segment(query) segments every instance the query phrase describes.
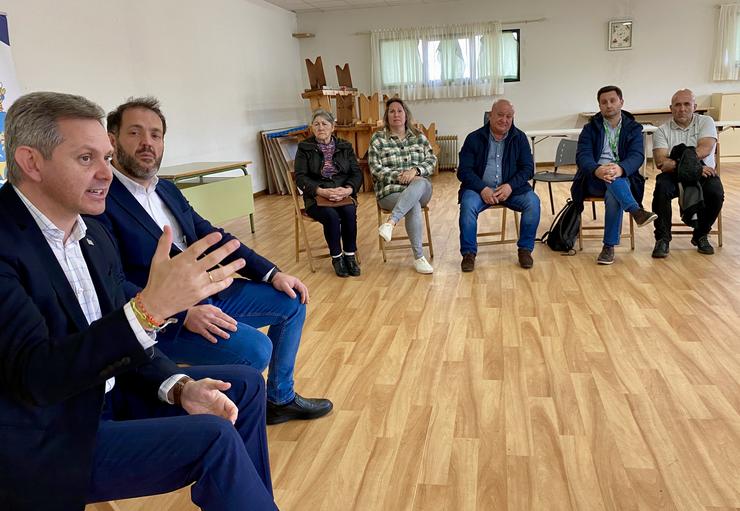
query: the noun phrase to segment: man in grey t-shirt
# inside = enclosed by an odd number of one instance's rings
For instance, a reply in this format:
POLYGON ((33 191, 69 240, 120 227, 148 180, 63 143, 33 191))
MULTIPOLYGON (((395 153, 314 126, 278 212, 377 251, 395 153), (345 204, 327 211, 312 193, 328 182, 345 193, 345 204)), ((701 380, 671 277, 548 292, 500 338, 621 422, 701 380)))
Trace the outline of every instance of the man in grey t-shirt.
POLYGON ((690 89, 678 90, 673 96, 670 107, 673 118, 667 123, 661 126, 653 135, 653 155, 656 166, 661 172, 657 177, 651 209, 659 216, 655 222, 655 236, 656 242, 652 255, 655 259, 668 257, 671 238, 671 225, 672 219, 671 200, 679 196, 679 187, 676 175, 677 161, 669 157, 672 149, 680 144, 695 148, 703 167, 699 183, 703 191, 704 207, 698 211, 696 224, 691 241, 698 249, 700 253, 709 255, 714 253, 714 249, 708 240, 707 236, 719 214, 724 198, 723 186, 715 170, 714 152, 717 141, 717 133, 713 118, 695 113, 696 105, 695 95, 690 89))

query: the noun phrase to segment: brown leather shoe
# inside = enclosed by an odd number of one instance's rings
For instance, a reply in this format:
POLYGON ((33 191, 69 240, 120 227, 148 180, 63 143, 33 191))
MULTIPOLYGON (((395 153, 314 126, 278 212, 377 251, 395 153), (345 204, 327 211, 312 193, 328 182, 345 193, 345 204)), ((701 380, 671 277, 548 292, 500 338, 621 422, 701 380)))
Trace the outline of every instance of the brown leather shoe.
POLYGON ((468 253, 463 255, 461 266, 461 270, 464 272, 471 272, 475 269, 475 264, 476 254, 472 253, 468 253))
POLYGON ((522 268, 527 269, 532 268, 534 263, 532 258, 531 251, 519 247, 518 252, 518 258, 519 264, 522 268))

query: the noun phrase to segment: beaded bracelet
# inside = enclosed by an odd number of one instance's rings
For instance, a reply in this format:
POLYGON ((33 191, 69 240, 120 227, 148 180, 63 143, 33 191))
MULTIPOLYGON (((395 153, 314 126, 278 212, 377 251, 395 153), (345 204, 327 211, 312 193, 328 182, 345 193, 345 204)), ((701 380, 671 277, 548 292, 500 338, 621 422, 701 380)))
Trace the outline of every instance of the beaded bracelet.
POLYGON ((134 298, 131 303, 134 314, 142 320, 146 327, 147 326, 152 330, 157 330, 164 326, 165 321, 157 321, 151 314, 147 312, 141 300, 141 293, 139 292, 134 298))

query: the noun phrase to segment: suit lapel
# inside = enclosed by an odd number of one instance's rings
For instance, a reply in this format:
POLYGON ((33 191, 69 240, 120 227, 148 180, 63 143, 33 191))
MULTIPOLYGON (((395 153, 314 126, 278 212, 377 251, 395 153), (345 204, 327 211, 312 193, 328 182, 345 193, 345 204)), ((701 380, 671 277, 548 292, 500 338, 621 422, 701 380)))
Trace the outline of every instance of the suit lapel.
POLYGON ((87 265, 93 284, 95 288, 102 314, 105 315, 113 310, 113 300, 110 294, 109 283, 112 278, 111 274, 112 268, 106 261, 97 244, 98 240, 90 234, 89 229, 85 237, 80 242, 81 250, 87 265))
POLYGON ((164 186, 157 186, 156 192, 176 219, 186 239, 186 242, 188 246, 196 240, 195 232, 191 229, 192 223, 192 219, 191 221, 183 215, 183 201, 177 197, 164 186))
POLYGON ((156 223, 136 199, 115 176, 110 186, 109 196, 121 206, 129 215, 132 219, 138 223, 157 241, 162 234, 162 231, 156 223))
POLYGON ((6 203, 10 212, 8 220, 14 219, 18 227, 23 234, 19 240, 19 251, 31 266, 38 268, 38 271, 46 273, 62 307, 80 331, 88 327, 88 323, 71 286, 49 244, 26 207, 10 185, 6 184, 2 189, 2 201, 6 203))

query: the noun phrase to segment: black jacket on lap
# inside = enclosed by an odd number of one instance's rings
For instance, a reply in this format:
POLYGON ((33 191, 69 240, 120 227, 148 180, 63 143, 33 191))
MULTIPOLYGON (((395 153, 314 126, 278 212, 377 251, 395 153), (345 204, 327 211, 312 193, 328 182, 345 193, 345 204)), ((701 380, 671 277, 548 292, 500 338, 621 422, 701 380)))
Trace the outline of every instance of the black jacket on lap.
POLYGON ((352 144, 342 139, 334 137, 335 143, 335 151, 333 157, 333 162, 337 172, 330 178, 323 177, 321 173, 324 163, 324 156, 318 145, 317 139, 313 136, 299 143, 294 164, 297 187, 303 191, 303 200, 307 209, 316 203, 316 189, 321 188, 352 187, 352 197, 356 199, 356 195, 362 183, 362 172, 358 165, 352 144))

